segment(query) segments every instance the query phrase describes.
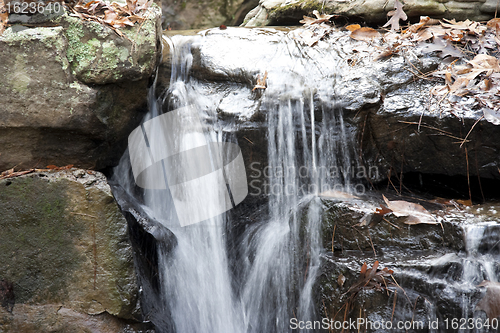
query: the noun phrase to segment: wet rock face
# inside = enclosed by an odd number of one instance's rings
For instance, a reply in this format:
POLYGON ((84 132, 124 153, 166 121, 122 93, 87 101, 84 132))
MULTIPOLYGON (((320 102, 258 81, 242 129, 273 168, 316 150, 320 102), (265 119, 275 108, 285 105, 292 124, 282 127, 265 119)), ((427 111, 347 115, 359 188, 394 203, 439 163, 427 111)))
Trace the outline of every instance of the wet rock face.
MULTIPOLYGON (((304 0, 295 1, 273 0, 259 1, 259 5, 250 11, 245 18, 243 25, 249 27, 272 25, 298 24, 303 15, 309 15, 315 10, 329 14, 341 15, 341 19, 349 21, 355 20, 373 24, 379 24, 387 22, 387 12, 393 10, 394 1, 376 0, 365 1, 361 0, 335 1, 336 0, 326 1, 304 0)), ((496 6, 496 0, 458 1, 436 0, 405 0, 404 9, 410 20, 417 20, 421 16, 462 20, 468 19, 478 21, 491 19, 494 15, 496 6)))
MULTIPOLYGON (((389 174, 415 172, 452 176, 478 175, 490 179, 500 179, 497 167, 500 163, 499 128, 484 119, 480 120, 469 135, 466 154, 464 146, 460 147, 459 139, 464 138, 483 113, 474 109, 461 113, 436 110, 437 101, 428 97, 434 82, 416 79, 412 72, 417 68, 422 73, 433 71, 443 64, 443 59, 433 54, 423 54, 417 47, 406 53, 394 54, 389 59, 373 60, 379 49, 365 42, 351 39, 348 32, 334 30, 313 47, 305 46, 302 39, 307 31, 300 29, 254 29, 228 28, 227 30, 211 29, 193 38, 194 42, 191 47, 192 56, 191 82, 207 104, 207 109, 215 111, 227 128, 235 133, 242 148, 248 177, 256 180, 253 184, 262 184, 263 169, 267 164, 266 116, 269 105, 280 103, 289 98, 292 103, 303 103, 305 115, 309 114, 308 108, 312 98, 316 126, 321 127, 325 115, 340 123, 340 113, 346 128, 344 139, 351 153, 352 164, 356 171, 365 168, 367 177, 373 182, 384 180, 389 174), (257 75, 261 75, 268 71, 266 90, 253 90, 257 75)), ((170 78, 169 70, 160 72, 160 76, 170 78)), ((169 57, 165 57, 164 68, 170 68, 169 57)), ((254 188, 249 188, 249 193, 255 193, 254 188)))
MULTIPOLYGON (((498 255, 493 251, 483 256, 483 246, 498 230, 496 223, 489 224, 489 217, 479 211, 496 213, 496 207, 476 207, 460 212, 452 209, 445 213, 436 211, 432 213, 441 215, 442 225, 405 225, 403 217, 395 218, 392 214, 384 217, 390 222, 382 221, 370 227, 362 227, 358 225, 365 211, 374 211, 375 207, 366 202, 335 203, 327 200, 322 227, 323 247, 321 274, 317 280, 315 292, 319 311, 322 317, 342 321, 345 315, 355 321, 360 317, 373 322, 383 322, 392 321, 395 326, 398 321, 417 321, 425 323, 422 332, 428 332, 429 322, 439 319, 440 324, 438 332, 445 332, 443 320, 462 317, 486 319, 485 313, 476 311, 475 306, 484 294, 484 290, 476 287, 481 281, 497 276, 500 269, 497 259, 498 255), (393 276, 401 288, 397 288, 397 296, 373 289, 362 289, 354 299, 349 300, 349 288, 359 281, 361 266, 365 261, 370 268, 376 260, 380 263, 379 269, 386 267, 394 271, 393 276), (345 313, 345 306, 348 299, 351 303, 351 312, 345 313)), ((390 277, 386 282, 390 285, 393 281, 390 277)), ((485 247, 494 250, 494 246, 488 245, 485 247)))
POLYGON ((10 327, 13 333, 20 324, 28 327, 44 316, 42 325, 49 325, 53 320, 55 325, 65 327, 71 323, 67 320, 92 321, 90 315, 109 314, 110 321, 119 326, 119 318, 130 320, 140 319, 138 308, 138 291, 131 245, 128 236, 127 223, 115 202, 105 178, 102 174, 79 169, 72 169, 68 171, 50 172, 37 172, 25 176, 0 180, 0 208, 2 212, 0 242, 0 300, 5 313, 0 316, 2 327, 10 327))
POLYGON ((5 31, 0 38, 0 95, 4 97, 0 117, 0 170, 12 168, 31 168, 37 166, 73 164, 80 167, 101 168, 115 164, 125 148, 127 134, 138 124, 147 106, 147 93, 149 81, 159 57, 160 41, 160 9, 156 6, 152 6, 144 24, 122 30, 126 37, 120 37, 109 28, 95 22, 87 22, 65 14, 54 19, 50 24, 56 27, 27 28, 17 24, 5 31))

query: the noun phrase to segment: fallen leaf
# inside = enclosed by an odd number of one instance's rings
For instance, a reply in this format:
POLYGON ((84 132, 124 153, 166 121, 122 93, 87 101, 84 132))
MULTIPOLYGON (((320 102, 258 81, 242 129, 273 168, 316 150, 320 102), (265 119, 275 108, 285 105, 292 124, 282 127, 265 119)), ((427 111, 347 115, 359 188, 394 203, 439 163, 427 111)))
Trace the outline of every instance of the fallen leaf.
POLYGON ((474 69, 482 71, 486 71, 486 75, 490 75, 494 72, 500 72, 500 68, 499 61, 498 59, 492 56, 485 54, 479 54, 475 56, 473 60, 469 61, 468 62, 472 65, 474 69))
POLYGON ((465 206, 472 206, 472 201, 470 199, 464 200, 459 199, 455 200, 457 203, 465 206))
POLYGON ((260 74, 257 75, 257 82, 253 89, 251 90, 253 91, 257 89, 266 89, 266 81, 268 73, 266 70, 262 79, 260 78, 260 74))
POLYGON ((489 28, 494 29, 497 35, 499 35, 498 34, 500 30, 500 18, 494 18, 487 22, 486 26, 489 28))
POLYGON ((351 32, 361 28, 362 27, 358 24, 353 24, 349 25, 345 27, 347 29, 345 30, 351 31, 351 32))
POLYGON ((75 16, 88 21, 95 21, 110 26, 119 36, 124 37, 123 33, 117 29, 127 26, 132 26, 138 22, 142 23, 145 19, 142 15, 141 11, 146 10, 152 4, 152 0, 127 0, 125 5, 121 5, 116 2, 110 4, 101 0, 94 0, 83 4, 80 2, 73 7, 69 7, 72 12, 69 16, 75 16))
POLYGON ((380 208, 377 208, 374 214, 383 216, 384 215, 389 213, 393 211, 387 207, 386 207, 382 205, 380 205, 380 208))
POLYGON ((360 272, 360 276, 358 280, 354 285, 350 287, 347 293, 351 293, 352 298, 356 297, 360 290, 365 289, 375 289, 379 291, 387 290, 389 286, 396 286, 393 282, 385 278, 391 276, 394 272, 386 267, 378 271, 379 261, 375 261, 372 267, 369 269, 366 263, 363 264, 360 272))
POLYGON ((412 25, 407 29, 403 32, 406 34, 411 33, 415 33, 420 29, 425 26, 431 25, 433 24, 437 24, 439 21, 431 18, 427 16, 421 16, 420 19, 419 23, 412 25))
POLYGON ((458 77, 455 81, 451 86, 449 92, 452 93, 456 94, 456 92, 464 88, 469 84, 470 80, 467 78, 458 77))
POLYGON ((495 110, 485 107, 484 106, 482 110, 483 112, 484 118, 489 122, 495 125, 500 125, 500 112, 499 110, 495 110))
POLYGON ((403 10, 403 5, 398 1, 400 0, 396 0, 394 6, 395 10, 391 11, 386 15, 391 16, 392 16, 391 19, 382 27, 386 27, 390 25, 391 25, 391 30, 400 30, 399 21, 400 20, 406 21, 408 17, 407 16, 405 12, 403 10))
POLYGON ((440 22, 443 27, 451 29, 460 30, 468 30, 475 33, 479 34, 483 33, 485 29, 479 26, 477 22, 471 21, 469 20, 457 22, 453 18, 452 20, 442 19, 447 22, 440 22))
POLYGON ((500 317, 500 283, 485 280, 478 285, 478 287, 486 287, 486 293, 484 297, 477 303, 475 310, 481 310, 485 312, 490 320, 500 317))
POLYGON ((337 281, 338 285, 341 287, 343 286, 346 280, 345 276, 343 274, 339 274, 337 281))
POLYGON ((421 50, 425 53, 435 52, 436 51, 441 52, 440 57, 444 58, 444 57, 448 56, 457 57, 463 57, 462 52, 455 48, 451 42, 446 40, 446 41, 438 37, 434 37, 432 43, 425 43, 421 50))
POLYGON ((417 35, 415 39, 417 41, 425 41, 430 39, 434 36, 433 35, 430 29, 426 29, 418 31, 417 35))
POLYGON ((299 21, 299 23, 303 23, 305 25, 320 24, 318 23, 328 22, 331 20, 329 19, 333 17, 336 15, 318 14, 320 13, 316 10, 314 10, 313 13, 316 17, 316 18, 309 17, 304 15, 303 18, 303 20, 299 21))
POLYGON ((4 3, 4 0, 0 0, 0 36, 6 28, 6 26, 8 22, 8 13, 4 3))
POLYGON ((297 39, 301 42, 311 47, 317 44, 319 40, 320 40, 326 36, 331 32, 331 28, 324 25, 316 25, 313 30, 309 29, 298 29, 294 31, 291 35, 293 38, 297 39))
POLYGON ((405 201, 389 201, 383 194, 383 198, 388 207, 392 212, 395 216, 400 217, 405 216, 409 217, 405 221, 406 224, 439 224, 430 213, 422 206, 418 204, 405 201))
POLYGON ((117 13, 115 11, 109 10, 105 10, 104 22, 116 28, 119 28, 127 26, 134 26, 134 23, 129 20, 128 17, 121 16, 117 13))
POLYGON ((381 36, 381 34, 376 30, 372 28, 367 27, 363 27, 358 29, 351 32, 350 37, 356 40, 365 41, 370 41, 381 36))

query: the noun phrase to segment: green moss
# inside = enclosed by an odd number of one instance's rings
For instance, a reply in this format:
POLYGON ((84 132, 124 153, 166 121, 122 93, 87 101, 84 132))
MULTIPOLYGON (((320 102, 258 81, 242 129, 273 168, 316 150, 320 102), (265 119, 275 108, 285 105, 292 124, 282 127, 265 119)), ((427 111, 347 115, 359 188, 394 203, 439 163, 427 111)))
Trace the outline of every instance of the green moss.
POLYGON ((23 303, 32 303, 42 301, 60 301, 64 299, 67 280, 71 273, 78 265, 78 254, 74 248, 72 239, 83 231, 75 224, 73 219, 65 214, 68 203, 60 194, 66 191, 68 181, 49 182, 38 178, 19 178, 0 182, 0 210, 3 214, 0 224, 2 231, 0 235, 0 277, 14 282, 16 293, 16 302, 23 303))
POLYGON ((83 28, 82 21, 76 20, 72 20, 65 32, 68 41, 67 54, 67 58, 71 65, 73 70, 77 72, 89 66, 95 59, 100 44, 97 39, 93 39, 87 42, 83 41, 85 34, 83 28))

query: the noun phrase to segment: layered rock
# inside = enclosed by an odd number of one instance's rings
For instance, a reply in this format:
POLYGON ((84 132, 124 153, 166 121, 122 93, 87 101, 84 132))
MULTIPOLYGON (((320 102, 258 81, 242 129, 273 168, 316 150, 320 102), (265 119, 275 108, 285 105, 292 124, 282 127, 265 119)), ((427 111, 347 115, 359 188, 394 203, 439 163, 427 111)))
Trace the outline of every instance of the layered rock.
POLYGON ((238 25, 242 23, 245 16, 251 9, 258 5, 258 0, 241 0, 225 1, 219 0, 195 1, 183 0, 185 1, 163 0, 161 4, 163 11, 163 25, 165 29, 179 30, 192 29, 201 29, 217 27, 222 24, 229 25, 238 25))
POLYGON ((138 304, 138 288, 132 249, 128 234, 127 223, 115 202, 105 177, 97 172, 78 169, 72 169, 67 171, 49 172, 36 172, 23 176, 0 181, 0 209, 3 213, 1 222, 0 249, 1 262, 0 279, 13 287, 10 293, 2 293, 2 299, 9 299, 8 306, 4 306, 0 317, 2 332, 72 331, 78 327, 83 333, 96 326, 102 332, 120 332, 128 327, 133 331, 145 329, 138 324, 141 315, 138 304))
POLYGON ((138 124, 147 106, 147 95, 150 78, 159 59, 161 23, 161 11, 154 4, 145 15, 147 19, 144 23, 122 29, 121 37, 109 27, 93 21, 86 21, 64 14, 41 23, 19 22, 6 30, 0 38, 0 94, 3 98, 0 113, 0 170, 16 167, 29 168, 37 166, 73 164, 80 167, 100 169, 116 163, 125 148, 127 134, 138 124))
MULTIPOLYGON (((356 201, 340 202, 325 201, 325 211, 322 227, 323 252, 321 273, 316 283, 315 292, 321 317, 338 322, 362 319, 378 325, 392 322, 394 330, 398 322, 418 322, 421 331, 427 331, 431 322, 438 321, 440 331, 447 331, 445 321, 465 317, 486 322, 485 312, 478 311, 476 305, 485 294, 485 290, 475 287, 484 279, 489 279, 498 272, 498 245, 488 240, 498 236, 498 226, 495 221, 498 217, 497 205, 487 205, 464 209, 446 208, 426 204, 426 206, 442 224, 426 225, 404 225, 406 218, 390 215, 369 226, 361 226, 360 221, 366 213, 374 213, 376 206, 371 202, 356 201), (364 262, 371 268, 375 261, 379 261, 379 270, 385 267, 394 271, 393 277, 385 276, 386 284, 392 291, 377 290, 368 285, 360 289, 356 297, 350 298, 353 293, 350 288, 360 281, 360 271, 364 262)), ((332 327, 332 332, 342 331, 332 327)))
MULTIPOLYGON (((316 123, 320 126, 324 111, 334 118, 342 116, 346 135, 344 139, 354 168, 376 168, 376 172, 366 173, 370 181, 379 181, 395 173, 417 172, 453 176, 477 175, 491 179, 500 179, 498 170, 500 151, 497 126, 482 118, 482 111, 476 107, 467 107, 467 96, 463 100, 466 110, 450 112, 454 107, 445 101, 441 102, 442 113, 437 107, 439 100, 430 98, 430 90, 437 83, 417 78, 414 72, 427 73, 446 63, 438 55, 421 52, 421 48, 409 48, 384 59, 375 60, 383 46, 349 38, 349 32, 333 30, 313 46, 307 46, 307 29, 254 29, 228 28, 227 30, 211 29, 193 38, 192 50, 193 60, 191 75, 196 79, 201 98, 206 98, 207 108, 215 110, 230 132, 234 130, 233 121, 240 127, 236 131, 250 179, 255 172, 251 166, 260 170, 267 165, 266 113, 270 103, 277 103, 284 98, 303 103, 307 109, 312 98, 316 123), (253 89, 257 76, 267 72, 266 90, 253 89), (479 121, 469 134, 467 144, 460 145, 476 121, 479 121)), ((165 57, 164 69, 170 68, 169 58, 165 57)), ((170 78, 170 69, 159 74, 170 78)))
MULTIPOLYGON (((352 21, 363 21, 369 24, 379 24, 387 22, 387 13, 394 9, 394 1, 376 0, 355 0, 341 1, 331 0, 327 1, 303 0, 292 1, 286 0, 261 0, 258 6, 250 11, 245 18, 243 25, 249 27, 272 25, 298 24, 304 15, 311 15, 315 9, 323 13, 339 15, 339 20, 352 21)), ((491 19, 495 13, 497 2, 493 0, 462 1, 430 0, 423 1, 415 0, 405 0, 404 9, 410 20, 417 20, 421 16, 428 16, 440 19, 444 18, 462 20, 468 19, 478 21, 491 19)))

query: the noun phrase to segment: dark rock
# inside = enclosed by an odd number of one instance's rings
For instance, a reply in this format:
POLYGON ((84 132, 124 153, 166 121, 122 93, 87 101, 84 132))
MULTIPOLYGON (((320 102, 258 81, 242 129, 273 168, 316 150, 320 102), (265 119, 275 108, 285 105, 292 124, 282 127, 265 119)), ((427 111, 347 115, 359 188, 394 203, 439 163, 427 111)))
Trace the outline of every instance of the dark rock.
POLYGON ((147 319, 159 327, 174 329, 168 321, 170 317, 169 309, 163 305, 161 280, 160 278, 163 263, 161 256, 168 257, 170 253, 174 250, 177 244, 177 239, 173 233, 159 222, 150 217, 144 212, 139 203, 118 184, 112 183, 113 194, 121 210, 127 221, 130 238, 134 251, 134 260, 141 290, 141 309, 147 319))
POLYGON ((161 4, 163 12, 163 25, 164 29, 180 30, 193 29, 203 29, 216 27, 222 24, 229 25, 238 25, 242 23, 247 13, 253 8, 258 5, 259 0, 241 0, 231 1, 211 0, 199 2, 189 1, 162 0, 161 4))
POLYGON ((3 308, 9 312, 12 313, 15 304, 15 300, 14 287, 13 283, 5 280, 0 280, 0 303, 3 308))
MULTIPOLYGON (((275 0, 259 1, 259 5, 250 11, 245 18, 243 25, 249 27, 272 25, 297 25, 304 15, 312 16, 312 11, 317 10, 322 13, 339 15, 338 21, 363 21, 370 24, 377 24, 382 25, 388 21, 387 13, 393 9, 394 1, 384 1, 376 0, 364 1, 360 0, 348 1, 329 1, 301 0, 297 1, 275 0)), ((468 1, 429 0, 425 1, 413 0, 405 0, 403 8, 410 20, 418 20, 420 16, 428 16, 441 19, 443 18, 462 20, 468 19, 478 21, 483 21, 492 18, 494 1, 490 0, 486 4, 484 0, 468 1)))
POLYGON ((2 214, 0 240, 0 276, 4 279, 0 287, 1 304, 8 310, 12 310, 15 295, 16 306, 12 316, 0 316, 2 327, 12 327, 12 332, 19 332, 18 325, 35 325, 35 321, 45 316, 42 326, 50 325, 52 318, 60 325, 69 325, 68 318, 92 321, 90 315, 108 313, 115 323, 125 320, 138 321, 141 317, 138 305, 138 289, 132 250, 127 229, 127 224, 112 196, 105 177, 100 173, 78 169, 72 169, 67 171, 35 172, 27 175, 0 181, 0 210, 2 214), (72 313, 67 318, 58 308, 63 308, 72 313))

